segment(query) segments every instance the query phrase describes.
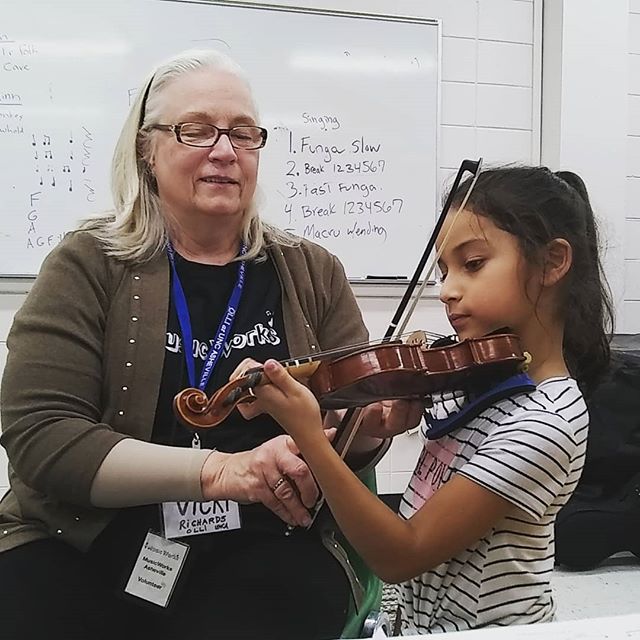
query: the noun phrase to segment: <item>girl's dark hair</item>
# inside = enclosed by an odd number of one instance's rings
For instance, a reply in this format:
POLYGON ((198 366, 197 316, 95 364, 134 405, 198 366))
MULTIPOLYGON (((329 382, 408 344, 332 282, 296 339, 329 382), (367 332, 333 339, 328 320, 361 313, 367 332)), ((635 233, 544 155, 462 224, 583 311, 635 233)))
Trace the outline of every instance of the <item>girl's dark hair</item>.
MULTIPOLYGON (((609 363, 609 345, 613 324, 613 309, 610 292, 604 276, 599 254, 598 232, 586 187, 581 178, 574 173, 566 171, 554 173, 545 167, 512 166, 481 171, 466 206, 476 214, 489 218, 499 228, 517 237, 526 260, 532 264, 541 264, 542 251, 551 240, 561 237, 571 244, 573 257, 572 265, 565 279, 563 304, 565 327, 563 347, 565 360, 572 374, 588 392, 609 363)), ((454 207, 462 202, 472 178, 460 185, 453 202, 454 207)))

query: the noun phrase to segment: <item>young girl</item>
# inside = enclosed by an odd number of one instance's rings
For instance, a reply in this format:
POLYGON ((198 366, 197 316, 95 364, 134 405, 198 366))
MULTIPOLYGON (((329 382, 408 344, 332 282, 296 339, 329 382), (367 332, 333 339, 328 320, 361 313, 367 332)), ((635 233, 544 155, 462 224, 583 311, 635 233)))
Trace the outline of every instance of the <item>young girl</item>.
MULTIPOLYGON (((466 206, 456 219, 450 213, 437 244, 449 233, 439 264, 442 274, 441 300, 460 340, 482 336, 508 326, 532 358, 528 373, 534 384, 531 389, 499 400, 457 429, 434 440, 424 429, 425 445, 397 516, 365 488, 337 456, 323 432, 320 409, 310 390, 293 380, 275 360, 265 362, 265 371, 273 384, 255 389, 262 409, 271 413, 292 436, 313 472, 343 532, 373 570, 386 582, 403 582, 400 591, 402 631, 408 634, 453 631, 489 625, 522 624, 549 620, 555 611, 549 581, 554 562, 553 528, 556 515, 576 486, 584 463, 588 424, 587 410, 576 379, 588 388, 608 359, 608 340, 604 329, 613 318, 600 263, 594 218, 583 182, 574 173, 552 173, 546 168, 516 167, 482 171, 466 206)), ((443 418, 460 407, 460 390, 433 396, 432 417, 443 418)), ((462 185, 457 198, 459 203, 469 185, 462 185)))

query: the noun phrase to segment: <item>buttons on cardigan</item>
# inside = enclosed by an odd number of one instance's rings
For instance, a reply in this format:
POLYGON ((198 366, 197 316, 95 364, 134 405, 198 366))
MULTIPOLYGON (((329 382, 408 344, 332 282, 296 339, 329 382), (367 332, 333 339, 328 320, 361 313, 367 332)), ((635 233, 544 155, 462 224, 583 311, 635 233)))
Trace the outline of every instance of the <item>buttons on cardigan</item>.
MULTIPOLYGON (((306 322, 305 322, 304 326, 309 330, 311 330, 310 324, 306 322)), ((312 344, 311 343, 311 348, 312 350, 316 350, 316 345, 312 344)))
POLYGON ((60 535, 64 532, 60 529, 59 529, 55 532, 59 535, 60 535))
MULTIPOLYGON (((137 323, 141 318, 135 312, 139 312, 140 306, 139 301, 141 300, 140 285, 141 276, 138 274, 132 274, 133 281, 130 301, 130 313, 133 312, 130 316, 130 322, 137 323)), ((130 375, 132 374, 128 373, 123 376, 121 384, 121 392, 125 393, 129 391, 130 375)), ((131 337, 131 334, 136 335, 137 329, 130 329, 130 336, 127 340, 129 345, 137 345, 137 337, 131 337)), ((126 355, 130 358, 135 359, 134 348, 130 347, 126 355)), ((134 366, 133 360, 127 360, 124 364, 125 368, 130 368, 134 366)), ((116 412, 116 416, 123 417, 125 414, 125 410, 121 409, 116 412)), ((125 398, 121 398, 121 406, 127 406, 125 398)), ((79 521, 78 516, 75 521, 79 521)))
POLYGON ((3 530, 3 535, 7 535, 8 534, 8 530, 3 530))
POLYGON ((80 517, 79 516, 75 516, 74 519, 76 521, 80 521, 80 517))

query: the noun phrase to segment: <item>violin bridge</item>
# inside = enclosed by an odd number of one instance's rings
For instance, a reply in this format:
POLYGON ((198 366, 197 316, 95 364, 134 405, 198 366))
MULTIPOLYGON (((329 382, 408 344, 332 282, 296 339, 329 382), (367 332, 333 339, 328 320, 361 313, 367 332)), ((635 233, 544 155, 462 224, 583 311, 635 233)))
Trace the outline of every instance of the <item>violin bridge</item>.
POLYGON ((406 342, 406 343, 410 345, 423 346, 423 347, 427 346, 427 336, 424 330, 418 330, 410 334, 406 342))

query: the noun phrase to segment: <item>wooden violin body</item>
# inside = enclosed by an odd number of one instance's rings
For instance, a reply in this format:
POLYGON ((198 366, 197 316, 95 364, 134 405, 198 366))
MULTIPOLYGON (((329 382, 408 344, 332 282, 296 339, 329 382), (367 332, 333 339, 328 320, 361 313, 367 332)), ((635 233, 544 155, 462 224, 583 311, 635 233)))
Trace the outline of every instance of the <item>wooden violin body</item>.
POLYGON ((320 365, 309 381, 309 386, 323 409, 336 409, 363 406, 384 399, 420 399, 434 392, 456 388, 478 375, 490 378, 505 377, 516 371, 526 359, 515 334, 502 334, 466 340, 443 347, 435 348, 392 342, 361 350, 320 365))
MULTIPOLYGON (((304 378, 323 409, 341 409, 364 406, 381 400, 398 399, 421 399, 434 392, 457 388, 479 377, 490 379, 507 377, 520 369, 527 359, 515 334, 499 334, 465 340, 436 348, 430 348, 423 345, 388 342, 362 349, 328 360, 305 359, 304 365, 297 361, 285 364, 295 378, 304 378)), ((228 416, 238 403, 253 401, 253 387, 268 382, 259 369, 228 383, 209 398, 203 391, 191 388, 181 392, 174 398, 174 410, 181 422, 190 427, 205 428, 216 426, 228 416)))

